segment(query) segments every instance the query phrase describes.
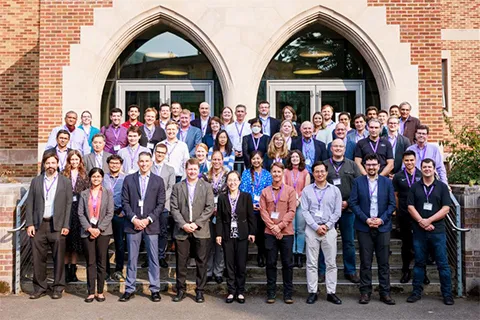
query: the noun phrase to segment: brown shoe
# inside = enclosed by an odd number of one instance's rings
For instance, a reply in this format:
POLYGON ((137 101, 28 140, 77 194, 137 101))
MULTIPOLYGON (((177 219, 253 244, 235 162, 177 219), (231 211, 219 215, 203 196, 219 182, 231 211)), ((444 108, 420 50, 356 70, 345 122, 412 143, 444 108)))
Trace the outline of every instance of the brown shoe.
POLYGON ((370 294, 362 293, 360 296, 359 303, 362 304, 368 304, 370 301, 370 294))
POLYGON ((380 301, 381 301, 388 305, 394 305, 396 304, 395 300, 392 299, 390 295, 383 295, 385 296, 380 296, 380 301))

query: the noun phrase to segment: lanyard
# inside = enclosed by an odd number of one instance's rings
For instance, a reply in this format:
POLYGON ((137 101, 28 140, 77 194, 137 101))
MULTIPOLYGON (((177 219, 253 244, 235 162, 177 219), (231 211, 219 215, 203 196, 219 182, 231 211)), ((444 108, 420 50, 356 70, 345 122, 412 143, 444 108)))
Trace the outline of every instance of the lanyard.
POLYGON ((58 174, 57 174, 50 185, 51 186, 47 186, 47 182, 46 180, 48 179, 44 179, 44 184, 46 196, 46 200, 48 200, 48 198, 49 192, 56 181, 58 177, 58 174))
POLYGON ((100 154, 95 154, 95 158, 96 164, 98 168, 102 168, 102 160, 103 156, 100 154))
POLYGON ((419 151, 419 153, 421 161, 423 161, 426 155, 427 147, 427 146, 426 144, 424 148, 423 149, 423 153, 422 151, 418 146, 417 144, 417 148, 419 151))
POLYGON ((185 131, 181 130, 180 135, 181 141, 185 142, 186 138, 188 134, 188 130, 190 129, 188 129, 185 131))
POLYGON ((220 183, 224 174, 224 172, 223 170, 216 180, 214 179, 216 178, 212 177, 213 181, 213 189, 216 190, 217 190, 220 183))
POLYGON ((119 136, 120 134, 119 129, 120 131, 120 127, 116 128, 113 128, 112 126, 114 136, 115 138, 115 146, 118 142, 119 136))
POLYGON ((435 186, 433 184, 432 186, 428 193, 427 194, 427 190, 424 184, 423 186, 424 192, 426 196, 427 199, 427 203, 429 203, 429 197, 433 191, 435 186))
MULTIPOLYGON (((173 148, 170 149, 172 150, 168 150, 167 148, 167 154, 168 158, 167 161, 170 162, 170 157, 173 152, 178 144, 178 142, 174 144, 173 148)), ((169 146, 171 145, 168 141, 167 144, 169 146)))
POLYGON ((149 142, 151 140, 154 134, 155 130, 155 126, 154 125, 151 131, 147 126, 144 126, 145 132, 147 136, 149 142))
POLYGON ((378 140, 377 140, 374 148, 373 145, 370 139, 369 138, 369 143, 374 153, 377 153, 377 151, 380 139, 379 137, 378 140))
POLYGON ((389 137, 390 143, 391 141, 392 148, 394 151, 397 142, 397 138, 395 135, 393 139, 389 137))
POLYGON ((404 168, 404 171, 407 182, 409 188, 411 188, 411 187, 414 183, 415 182, 415 178, 416 168, 414 170, 412 174, 411 182, 410 179, 409 181, 408 174, 406 168, 404 168))
POLYGON ((261 175, 262 177, 263 169, 258 175, 258 179, 255 179, 255 175, 258 173, 254 172, 254 185, 252 185, 252 190, 254 187, 254 190, 260 191, 262 190, 259 190, 261 179, 261 175))
POLYGON ((238 125, 236 121, 235 124, 236 130, 240 141, 242 137, 242 134, 243 130, 245 123, 244 121, 243 123, 240 130, 238 129, 238 125))
POLYGON ((190 184, 186 181, 188 195, 189 201, 189 205, 192 206, 193 206, 193 202, 196 189, 197 184, 196 183, 193 187, 193 193, 190 193, 190 184))
POLYGON ((126 149, 128 150, 130 155, 130 158, 131 162, 130 160, 131 165, 130 168, 133 169, 135 159, 136 159, 140 149, 140 146, 137 146, 137 149, 135 153, 133 152, 131 147, 130 146, 126 149))
POLYGON ((308 142, 303 138, 302 138, 304 146, 305 146, 305 156, 308 157, 309 157, 310 150, 312 149, 312 140, 311 138, 309 142, 308 142))
POLYGON ((202 132, 202 136, 204 136, 206 134, 206 130, 209 122, 209 118, 208 117, 206 123, 203 127, 202 123, 202 119, 200 117, 200 123, 202 132))
POLYGON ((119 179, 117 178, 119 177, 116 178, 110 174, 109 175, 111 180, 113 180, 113 182, 111 181, 110 180, 111 190, 113 192, 116 185, 117 184, 119 179))
POLYGON ((277 209, 277 203, 279 202, 284 185, 282 184, 280 189, 277 194, 277 196, 275 196, 273 187, 271 187, 273 202, 274 200, 274 211, 278 210, 277 209))
POLYGON ((144 176, 146 177, 144 179, 140 174, 141 186, 141 199, 143 200, 145 197, 147 180, 148 176, 144 176))
POLYGON ((93 216, 95 217, 99 217, 97 208, 98 210, 99 208, 97 207, 98 201, 98 199, 101 193, 101 191, 98 192, 96 197, 93 197, 93 194, 91 190, 90 191, 90 198, 92 202, 93 212, 93 216))
POLYGON ((274 162, 281 163, 282 162, 282 158, 280 157, 275 157, 274 162))
POLYGON ((373 194, 374 194, 378 187, 378 179, 376 183, 375 182, 375 186, 372 190, 371 186, 370 181, 368 181, 369 191, 370 198, 372 198, 373 194))
POLYGON ((65 166, 65 164, 67 157, 67 152, 59 152, 58 148, 57 147, 57 152, 56 152, 59 159, 60 165, 60 169, 63 170, 65 166), (64 154, 63 158, 63 162, 62 160, 62 156, 61 158, 60 154, 64 154))
POLYGON ((260 119, 262 123, 263 133, 266 134, 267 134, 266 131, 266 129, 268 125, 269 121, 269 117, 268 116, 266 120, 263 120, 261 117, 260 119))
POLYGON ((229 191, 228 196, 231 207, 231 211, 232 215, 236 213, 236 209, 240 193, 240 190, 237 190, 237 195, 235 199, 232 199, 229 191))
POLYGON ((400 118, 400 129, 399 127, 400 134, 403 134, 405 129, 405 124, 409 119, 410 116, 409 115, 405 121, 402 120, 402 118, 400 118))
POLYGON ((294 172, 292 169, 291 173, 293 184, 293 186, 296 190, 297 183, 300 175, 300 171, 297 171, 296 177, 295 175, 294 177, 294 172))
POLYGON ((316 197, 318 205, 318 210, 322 209, 321 208, 321 204, 325 194, 328 186, 321 191, 319 195, 317 192, 318 189, 319 191, 319 188, 315 186, 314 189, 314 193, 316 197))
POLYGON ((74 191, 76 183, 78 176, 78 170, 77 173, 76 171, 74 175, 74 172, 71 172, 71 178, 72 186, 72 190, 74 191), (74 176, 75 174, 75 178, 74 176))
POLYGON ((255 144, 255 139, 253 135, 253 134, 251 135, 255 151, 257 151, 259 147, 260 139, 261 138, 258 138, 258 142, 256 143, 255 144))
POLYGON ((330 158, 330 162, 332 165, 335 171, 337 176, 339 176, 339 172, 344 163, 342 160, 342 164, 341 162, 340 166, 336 167, 333 162, 332 158, 330 158))
POLYGON ((362 139, 366 137, 363 135, 359 135, 357 130, 355 134, 356 135, 355 140, 355 142, 357 142, 362 139))

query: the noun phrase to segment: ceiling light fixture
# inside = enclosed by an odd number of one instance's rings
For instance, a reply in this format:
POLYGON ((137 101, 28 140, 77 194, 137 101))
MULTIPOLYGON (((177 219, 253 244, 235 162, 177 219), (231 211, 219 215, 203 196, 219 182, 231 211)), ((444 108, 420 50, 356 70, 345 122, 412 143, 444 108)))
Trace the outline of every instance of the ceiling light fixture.
POLYGON ((175 53, 171 52, 148 52, 144 54, 146 55, 144 56, 155 59, 164 59, 175 58, 177 57, 175 53))

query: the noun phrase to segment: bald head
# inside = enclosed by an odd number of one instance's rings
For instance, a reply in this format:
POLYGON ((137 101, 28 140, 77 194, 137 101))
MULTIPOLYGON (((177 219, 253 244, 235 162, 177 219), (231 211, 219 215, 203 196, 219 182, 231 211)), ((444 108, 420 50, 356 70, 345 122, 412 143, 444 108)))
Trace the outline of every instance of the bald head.
POLYGON ((346 137, 347 130, 346 127, 343 123, 337 123, 336 127, 335 128, 335 134, 338 138, 343 139, 346 137))
POLYGON ((209 117, 210 113, 210 105, 206 102, 201 102, 199 106, 199 111, 200 115, 202 118, 206 118, 209 117))
POLYGON ((343 140, 344 139, 340 139, 336 138, 338 139, 333 140, 331 144, 331 149, 332 155, 334 160, 343 160, 343 159, 345 152, 345 144, 343 140))

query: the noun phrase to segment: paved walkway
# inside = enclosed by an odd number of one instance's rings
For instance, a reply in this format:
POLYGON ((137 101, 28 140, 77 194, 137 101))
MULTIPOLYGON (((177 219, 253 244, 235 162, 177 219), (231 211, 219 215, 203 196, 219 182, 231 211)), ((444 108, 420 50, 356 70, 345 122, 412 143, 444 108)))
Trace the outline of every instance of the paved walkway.
POLYGON ((386 319, 418 319, 427 320, 431 319, 452 320, 480 319, 480 302, 463 299, 455 299, 455 306, 445 306, 439 296, 427 296, 415 304, 406 304, 406 295, 396 295, 397 305, 393 306, 388 306, 378 301, 378 297, 374 296, 369 305, 364 306, 357 303, 357 295, 342 296, 343 305, 337 306, 320 299, 315 305, 305 305, 305 297, 297 297, 294 305, 286 305, 280 299, 273 305, 267 305, 262 296, 247 297, 247 304, 241 305, 235 302, 230 305, 224 303, 223 297, 206 295, 206 303, 197 305, 190 296, 180 303, 174 303, 170 301, 171 296, 167 294, 162 294, 162 302, 153 304, 146 296, 138 295, 132 300, 126 303, 117 302, 118 296, 106 293, 107 302, 102 303, 94 302, 90 304, 83 303, 83 297, 67 294, 60 300, 53 300, 48 296, 35 301, 29 300, 27 295, 15 296, 0 296, 0 319, 53 319, 83 320, 88 319, 188 319, 202 320, 263 319, 279 320, 284 319, 333 319, 337 320, 348 319, 386 319))

